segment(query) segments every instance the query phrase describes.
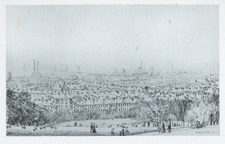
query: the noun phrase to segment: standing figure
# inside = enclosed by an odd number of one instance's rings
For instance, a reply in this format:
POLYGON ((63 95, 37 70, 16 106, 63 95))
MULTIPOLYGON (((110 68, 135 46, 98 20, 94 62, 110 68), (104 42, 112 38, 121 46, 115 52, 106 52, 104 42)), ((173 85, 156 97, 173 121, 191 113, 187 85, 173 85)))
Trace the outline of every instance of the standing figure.
POLYGON ((96 128, 95 122, 93 125, 93 133, 97 133, 96 128))
POLYGON ((121 132, 120 130, 120 136, 124 136, 124 129, 123 127, 121 132))
POLYGON ((94 133, 93 132, 94 127, 93 129, 93 123, 91 121, 90 129, 90 133, 94 133))
POLYGON ((171 131, 171 122, 169 122, 168 129, 169 134, 171 131))
POLYGON ((166 124, 162 123, 162 128, 164 134, 165 131, 165 125, 166 124))
POLYGON ((158 128, 159 134, 161 132, 162 126, 161 127, 161 122, 159 122, 158 124, 158 128))
POLYGON ((115 132, 113 127, 111 131, 111 136, 115 136, 115 132))

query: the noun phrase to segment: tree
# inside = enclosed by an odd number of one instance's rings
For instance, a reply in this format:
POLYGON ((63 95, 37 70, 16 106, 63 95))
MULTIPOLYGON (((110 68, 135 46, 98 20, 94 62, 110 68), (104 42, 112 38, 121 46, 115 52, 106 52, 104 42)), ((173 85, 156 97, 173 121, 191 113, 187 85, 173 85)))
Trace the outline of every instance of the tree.
POLYGON ((153 101, 146 102, 148 101, 140 100, 138 101, 136 107, 139 108, 139 113, 137 119, 137 120, 142 122, 144 121, 148 121, 155 122, 163 120, 163 117, 165 113, 166 115, 169 108, 168 101, 165 100, 161 98, 157 97, 157 98, 151 100, 153 101))
POLYGON ((178 116, 178 120, 180 120, 184 122, 185 124, 187 112, 190 108, 191 104, 193 101, 186 97, 185 97, 183 98, 182 98, 176 101, 177 107, 178 105, 178 110, 179 112, 177 116, 178 116))
POLYGON ((7 119, 7 123, 12 125, 19 124, 24 126, 27 125, 32 125, 40 121, 42 121, 47 122, 48 120, 47 115, 43 114, 47 112, 48 111, 44 108, 40 107, 31 101, 31 96, 27 93, 29 92, 21 92, 17 93, 12 91, 13 90, 7 90, 6 95, 6 103, 7 119))
POLYGON ((215 120, 218 125, 219 121, 219 103, 220 105, 219 100, 219 94, 217 94, 213 93, 212 97, 208 99, 208 103, 212 104, 214 108, 213 109, 214 113, 215 112, 213 115, 213 111, 210 115, 210 122, 211 126, 214 120, 215 120))
POLYGON ((150 107, 151 105, 151 109, 156 113, 156 115, 161 122, 163 119, 164 114, 166 114, 168 112, 169 108, 169 102, 166 100, 162 98, 158 97, 156 99, 152 99, 154 100, 152 101, 150 107))
POLYGON ((178 102, 175 100, 171 101, 169 103, 169 108, 168 112, 176 117, 176 119, 180 119, 180 113, 181 109, 178 102))

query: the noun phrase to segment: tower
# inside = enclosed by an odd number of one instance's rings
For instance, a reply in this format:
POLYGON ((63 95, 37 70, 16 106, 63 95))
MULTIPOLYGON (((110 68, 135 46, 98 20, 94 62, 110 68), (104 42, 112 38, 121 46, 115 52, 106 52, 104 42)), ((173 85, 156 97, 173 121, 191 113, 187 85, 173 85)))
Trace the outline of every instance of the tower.
POLYGON ((12 79, 12 73, 11 72, 7 73, 9 74, 8 81, 11 81, 12 79))
POLYGON ((37 72, 39 72, 39 62, 37 60, 37 72))
POLYGON ((33 70, 34 74, 36 71, 35 64, 35 60, 33 60, 33 70))

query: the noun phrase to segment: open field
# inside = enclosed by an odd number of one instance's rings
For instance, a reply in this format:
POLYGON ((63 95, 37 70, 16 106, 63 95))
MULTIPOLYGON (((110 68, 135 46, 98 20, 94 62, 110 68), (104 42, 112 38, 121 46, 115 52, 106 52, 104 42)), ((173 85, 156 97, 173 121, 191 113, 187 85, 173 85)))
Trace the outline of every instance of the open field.
POLYGON ((136 123, 136 120, 130 119, 114 119, 112 120, 95 120, 75 121, 79 124, 78 125, 77 127, 74 127, 74 121, 62 123, 57 125, 57 129, 54 129, 48 128, 40 130, 39 127, 37 131, 33 131, 33 127, 31 126, 27 126, 26 129, 22 129, 21 127, 13 126, 11 128, 7 129, 7 135, 12 136, 18 136, 22 135, 27 136, 46 136, 50 135, 61 136, 100 136, 98 135, 105 136, 109 136, 112 128, 114 128, 117 135, 119 135, 119 133, 122 129, 121 127, 117 127, 117 124, 127 123, 125 124, 129 129, 131 135, 141 133, 154 131, 158 131, 156 127, 152 127, 152 125, 149 127, 141 127, 141 125, 138 125, 138 127, 132 127, 132 123, 136 123), (90 123, 93 122, 97 125, 98 125, 97 132, 98 133, 94 134, 90 133, 90 123), (112 127, 107 126, 112 125, 112 127), (83 126, 79 126, 81 124, 83 126))
POLYGON ((189 127, 182 127, 184 126, 176 127, 172 127, 172 133, 169 133, 159 134, 158 131, 157 127, 153 127, 152 124, 148 127, 142 127, 140 123, 137 127, 132 127, 132 123, 136 123, 136 120, 132 119, 111 119, 107 120, 96 120, 74 121, 57 124, 57 129, 46 128, 41 130, 40 129, 39 127, 36 131, 33 131, 33 127, 31 126, 27 126, 25 130, 20 127, 16 126, 12 126, 11 128, 7 129, 7 135, 10 136, 110 136, 111 129, 114 128, 117 136, 118 135, 122 129, 121 127, 117 127, 117 124, 127 123, 124 125, 129 128, 130 135, 182 135, 219 135, 219 126, 208 126, 204 128, 198 129, 192 129, 189 127), (94 122, 97 126, 98 124, 97 133, 93 134, 94 133, 90 133, 90 122, 94 122), (77 122, 78 126, 74 126, 74 122, 77 122), (112 128, 107 126, 112 125, 112 128), (80 124, 83 126, 79 126, 80 124))
MULTIPOLYGON (((11 128, 7 129, 7 135, 10 136, 110 136, 111 129, 114 128, 115 130, 116 135, 120 135, 119 134, 122 129, 121 127, 117 127, 117 124, 127 123, 124 125, 129 128, 130 135, 134 135, 143 134, 147 133, 151 135, 152 132, 152 134, 157 133, 157 127, 153 127, 152 124, 148 127, 142 127, 141 124, 138 124, 138 127, 132 127, 132 123, 136 123, 136 120, 132 119, 113 119, 108 120, 95 120, 75 121, 67 122, 58 124, 56 129, 47 128, 40 130, 40 128, 39 128, 35 131, 33 131, 33 127, 31 126, 27 126, 25 130, 20 127, 16 126, 12 126, 11 128), (94 122, 97 126, 98 124, 97 133, 93 134, 94 133, 90 133, 90 122, 94 122), (74 122, 78 122, 78 126, 74 126, 74 122), (107 126, 112 125, 112 128, 107 126), (79 126, 80 124, 83 126, 79 126)), ((175 127, 172 129, 185 129, 182 127, 175 127)), ((189 129, 191 128, 186 128, 189 129)))
MULTIPOLYGON (((32 127, 28 127, 25 129, 23 129, 19 127, 13 127, 9 129, 7 129, 7 135, 12 136, 101 136, 110 136, 110 134, 111 128, 103 127, 97 128, 97 132, 96 134, 90 133, 90 129, 89 127, 85 127, 81 126, 83 127, 58 127, 56 130, 54 129, 47 128, 42 130, 38 129, 37 131, 33 131, 32 127)), ((137 128, 129 128, 131 136, 132 135, 146 132, 157 131, 157 128, 150 127, 139 127, 137 128)), ((118 136, 121 130, 121 128, 115 128, 115 131, 118 136)))

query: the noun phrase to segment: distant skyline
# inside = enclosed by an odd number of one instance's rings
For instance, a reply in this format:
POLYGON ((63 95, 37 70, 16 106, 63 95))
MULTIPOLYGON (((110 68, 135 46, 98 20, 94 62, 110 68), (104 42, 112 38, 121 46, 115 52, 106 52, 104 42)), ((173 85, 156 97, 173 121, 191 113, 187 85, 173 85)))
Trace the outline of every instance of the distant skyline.
POLYGON ((219 7, 214 5, 191 5, 187 6, 181 5, 177 6, 173 5, 107 5, 104 6, 79 5, 75 6, 6 6, 6 48, 7 72, 18 73, 23 73, 26 64, 27 71, 32 72, 32 68, 33 60, 39 61, 40 67, 40 71, 54 71, 54 67, 60 70, 67 68, 75 70, 79 65, 81 70, 89 72, 113 72, 116 68, 121 72, 123 68, 129 71, 136 70, 140 65, 141 59, 143 62, 143 67, 146 69, 154 68, 159 69, 166 69, 170 68, 170 62, 173 61, 174 69, 184 70, 200 68, 204 68, 206 64, 211 67, 219 64, 219 7))

